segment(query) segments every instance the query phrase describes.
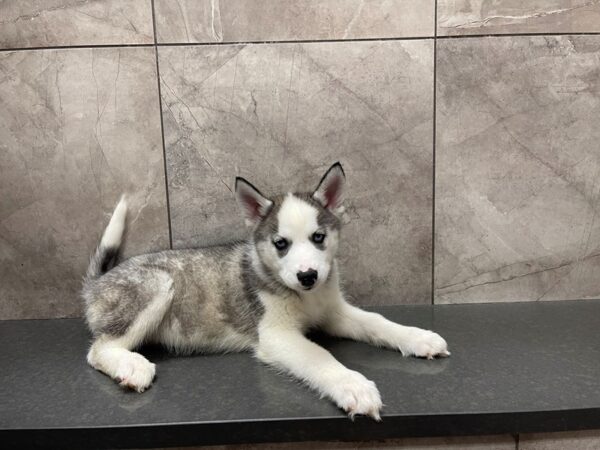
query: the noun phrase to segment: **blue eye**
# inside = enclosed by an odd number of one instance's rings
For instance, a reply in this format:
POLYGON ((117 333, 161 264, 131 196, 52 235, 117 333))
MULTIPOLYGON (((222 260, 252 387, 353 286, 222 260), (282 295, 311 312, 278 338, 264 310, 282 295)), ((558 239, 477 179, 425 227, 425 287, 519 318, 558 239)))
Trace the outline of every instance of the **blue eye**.
POLYGON ((277 238, 273 243, 277 250, 285 250, 289 245, 288 241, 286 239, 282 238, 277 238))
POLYGON ((312 241, 317 244, 322 244, 326 236, 324 233, 319 232, 315 232, 312 236, 312 241))

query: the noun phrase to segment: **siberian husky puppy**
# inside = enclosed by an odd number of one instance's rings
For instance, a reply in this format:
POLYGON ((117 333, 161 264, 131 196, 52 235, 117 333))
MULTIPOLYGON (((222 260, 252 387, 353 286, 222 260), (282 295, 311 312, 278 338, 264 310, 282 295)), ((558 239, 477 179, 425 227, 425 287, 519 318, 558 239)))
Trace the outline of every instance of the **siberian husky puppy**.
POLYGON ((289 193, 268 198, 242 177, 235 180, 235 196, 252 231, 249 240, 216 247, 166 251, 133 257, 117 264, 125 227, 127 208, 125 197, 118 203, 88 268, 82 292, 85 303, 86 317, 94 339, 86 359, 90 365, 114 379, 123 386, 141 392, 150 387, 155 375, 156 366, 134 350, 146 342, 160 343, 176 353, 250 351, 261 361, 301 380, 323 397, 327 397, 352 417, 357 414, 367 415, 379 421, 382 402, 376 385, 358 372, 345 367, 326 350, 304 336, 308 329, 317 328, 334 336, 349 338, 395 349, 406 355, 430 358, 449 355, 445 340, 434 332, 396 324, 375 313, 364 311, 347 303, 341 290, 336 260, 341 228, 340 212, 345 177, 341 164, 335 163, 324 175, 313 193, 289 193))

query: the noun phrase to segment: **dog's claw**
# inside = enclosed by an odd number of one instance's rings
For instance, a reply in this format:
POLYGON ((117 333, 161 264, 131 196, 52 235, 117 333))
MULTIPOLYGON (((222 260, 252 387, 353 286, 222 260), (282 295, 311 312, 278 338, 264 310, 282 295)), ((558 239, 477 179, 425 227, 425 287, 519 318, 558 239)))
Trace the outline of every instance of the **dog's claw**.
MULTIPOLYGON (((381 422, 382 420, 378 410, 373 409, 364 414, 364 416, 370 417, 377 422, 381 422)), ((354 410, 345 410, 348 415, 349 419, 353 421, 354 423, 356 415, 361 415, 363 414, 359 414, 354 410)))
POLYGON ((441 352, 436 354, 427 354, 426 359, 428 360, 432 360, 436 358, 437 357, 442 358, 446 358, 450 356, 451 354, 449 351, 445 350, 441 352))

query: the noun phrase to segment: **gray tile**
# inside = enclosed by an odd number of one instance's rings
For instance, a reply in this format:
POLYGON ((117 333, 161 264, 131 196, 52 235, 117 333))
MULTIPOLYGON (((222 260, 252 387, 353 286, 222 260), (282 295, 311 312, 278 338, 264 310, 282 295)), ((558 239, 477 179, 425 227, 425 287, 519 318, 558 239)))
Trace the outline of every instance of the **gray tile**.
POLYGON ((434 0, 298 0, 291 2, 276 0, 224 0, 156 0, 155 5, 158 42, 229 42, 373 38, 434 36, 434 0))
POLYGON ((174 246, 206 245, 245 236, 245 229, 232 194, 234 175, 241 175, 252 181, 267 194, 286 190, 312 190, 331 163, 340 159, 347 173, 350 223, 345 229, 341 251, 347 290, 361 304, 424 303, 430 302, 432 159, 432 41, 236 45, 160 48, 159 53, 174 246))
POLYGON ((9 1, 0 1, 0 48, 13 48, 105 44, 148 44, 153 43, 151 0, 46 0, 42 1, 30 0, 9 1))
POLYGON ((558 37, 502 37, 438 41, 436 183, 435 295, 439 303, 600 298, 600 221, 597 216, 600 205, 600 128, 596 125, 600 112, 600 36, 558 37))
POLYGON ((482 34, 537 33, 557 33, 596 32, 600 31, 600 0, 530 0, 526 1, 518 0, 499 0, 495 1, 481 0, 438 0, 438 35, 444 36, 482 34))
POLYGON ((600 448, 600 430, 592 430, 590 431, 567 432, 555 433, 527 434, 521 434, 519 437, 519 450, 595 450, 600 448))
POLYGON ((429 438, 411 438, 378 442, 371 442, 361 443, 355 448, 358 450, 441 450, 515 450, 515 438, 509 435, 499 435, 497 436, 471 436, 451 437, 429 438))
POLYGON ((77 294, 89 257, 121 193, 127 190, 133 195, 127 255, 168 246, 168 228, 166 215, 164 176, 154 50, 143 48, 124 49, 101 49, 51 50, 0 53, 0 222, 0 319, 39 318, 77 316, 83 310, 77 294))
POLYGON ((228 445, 201 447, 207 450, 323 450, 407 450, 515 450, 515 439, 510 435, 505 436, 475 436, 432 438, 414 438, 380 441, 358 442, 311 442, 271 444, 273 443, 257 444, 228 445))

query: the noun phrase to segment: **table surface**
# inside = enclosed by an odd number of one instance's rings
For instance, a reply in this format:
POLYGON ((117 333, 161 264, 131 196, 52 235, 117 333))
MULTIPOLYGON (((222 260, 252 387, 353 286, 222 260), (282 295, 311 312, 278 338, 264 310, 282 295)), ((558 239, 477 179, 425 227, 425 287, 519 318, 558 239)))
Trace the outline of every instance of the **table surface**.
POLYGON ((142 394, 127 391, 86 364, 85 357, 91 338, 82 319, 0 321, 0 439, 15 445, 54 446, 60 443, 72 446, 133 447, 273 441, 379 439, 396 437, 549 431, 600 427, 600 301, 579 301, 370 307, 399 323, 433 329, 446 338, 453 356, 432 361, 402 357, 399 353, 349 341, 319 336, 313 337, 344 364, 376 382, 385 404, 381 424, 362 417, 352 422, 330 402, 320 398, 304 386, 264 366, 248 353, 176 357, 157 347, 141 350, 157 367, 157 377, 152 388, 142 394))

